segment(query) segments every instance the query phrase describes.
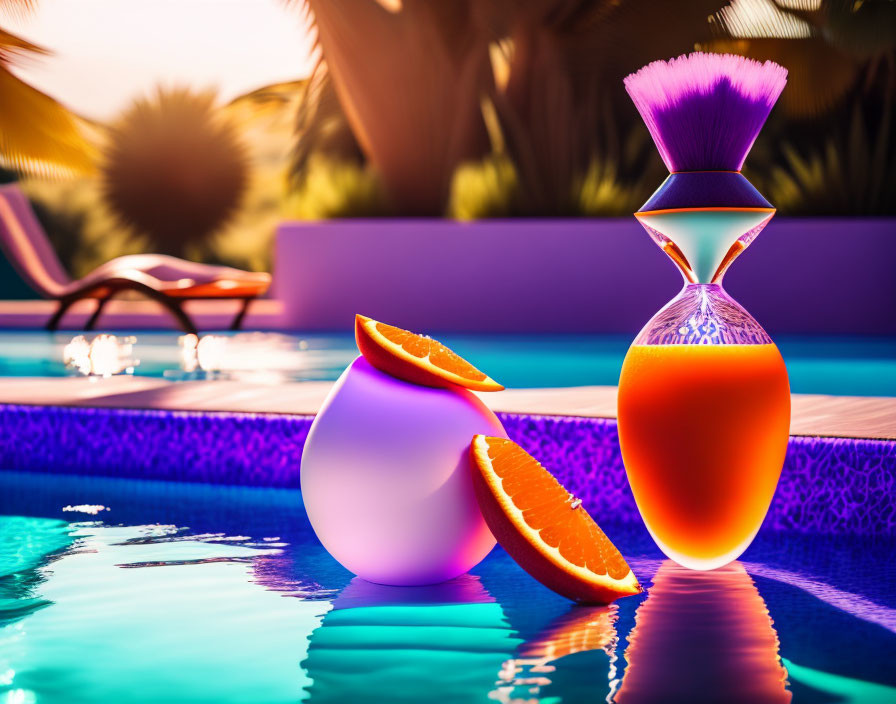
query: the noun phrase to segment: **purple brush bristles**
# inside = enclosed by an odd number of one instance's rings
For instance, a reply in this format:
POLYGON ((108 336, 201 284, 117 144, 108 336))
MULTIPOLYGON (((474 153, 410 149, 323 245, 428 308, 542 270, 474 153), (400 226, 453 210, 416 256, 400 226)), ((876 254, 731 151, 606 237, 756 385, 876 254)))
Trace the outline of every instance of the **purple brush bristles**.
POLYGON ((737 55, 702 53, 694 53, 674 59, 653 62, 623 79, 625 86, 648 128, 667 167, 671 172, 694 171, 740 171, 746 157, 786 82, 787 70, 769 60, 763 63, 737 55))

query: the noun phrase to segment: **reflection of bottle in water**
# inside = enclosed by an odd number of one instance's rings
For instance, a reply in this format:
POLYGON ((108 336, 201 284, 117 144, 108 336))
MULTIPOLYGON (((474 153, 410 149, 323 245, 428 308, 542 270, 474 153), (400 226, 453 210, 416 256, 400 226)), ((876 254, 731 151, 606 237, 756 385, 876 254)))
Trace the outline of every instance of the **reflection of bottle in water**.
POLYGON ((540 701, 606 701, 615 675, 616 648, 618 640, 615 624, 618 612, 617 605, 603 606, 575 606, 551 623, 543 630, 520 646, 517 655, 504 663, 498 678, 498 685, 488 698, 503 704, 519 704, 540 701))
POLYGON ((754 584, 742 565, 736 562, 709 572, 694 572, 667 560, 659 568, 645 602, 638 608, 625 657, 628 664, 615 701, 619 704, 669 704, 675 702, 745 704, 784 704, 792 699, 786 688, 787 673, 779 660, 779 642, 766 606, 754 584))
POLYGON ((307 658, 302 664, 312 682, 307 690, 313 704, 369 701, 376 698, 388 703, 433 701, 466 703, 491 689, 503 662, 510 658, 520 641, 515 638, 500 606, 488 594, 477 577, 468 574, 445 583, 419 587, 395 587, 372 584, 357 577, 343 590, 310 638, 307 658))

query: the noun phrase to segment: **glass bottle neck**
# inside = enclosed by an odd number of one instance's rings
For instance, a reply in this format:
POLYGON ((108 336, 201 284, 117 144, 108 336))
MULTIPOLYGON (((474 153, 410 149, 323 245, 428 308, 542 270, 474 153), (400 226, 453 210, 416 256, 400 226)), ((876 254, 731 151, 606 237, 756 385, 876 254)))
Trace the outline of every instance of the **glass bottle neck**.
POLYGON ((769 344, 773 341, 755 319, 724 291, 720 283, 686 283, 678 295, 652 318, 635 339, 635 345, 708 344, 769 344))
POLYGON ((641 213, 635 215, 655 242, 660 246, 678 267, 687 283, 720 284, 727 269, 737 256, 753 241, 774 213, 756 209, 726 209, 722 210, 700 210, 641 213))

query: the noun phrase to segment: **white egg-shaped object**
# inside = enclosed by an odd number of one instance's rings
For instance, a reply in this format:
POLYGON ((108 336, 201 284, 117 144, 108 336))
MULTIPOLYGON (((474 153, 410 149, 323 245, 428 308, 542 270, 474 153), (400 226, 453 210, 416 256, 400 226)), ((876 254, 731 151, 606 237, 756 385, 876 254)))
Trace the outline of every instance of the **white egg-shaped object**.
POLYGON ((496 543, 482 516, 473 491, 469 449, 474 434, 507 437, 499 420, 475 394, 463 389, 435 389, 406 382, 373 368, 362 356, 350 365, 335 384, 312 425, 304 447, 300 469, 303 500, 311 524, 326 550, 347 569, 370 582, 405 586, 430 584, 448 580, 468 571, 486 556, 496 543))

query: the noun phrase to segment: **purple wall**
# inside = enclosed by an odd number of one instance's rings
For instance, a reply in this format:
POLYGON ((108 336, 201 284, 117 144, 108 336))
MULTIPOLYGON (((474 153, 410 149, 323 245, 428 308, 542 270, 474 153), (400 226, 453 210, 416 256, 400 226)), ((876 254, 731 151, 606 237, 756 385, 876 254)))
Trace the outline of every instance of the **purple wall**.
MULTIPOLYGON (((285 325, 302 330, 346 330, 356 311, 409 328, 442 331, 618 332, 632 335, 681 288, 681 276, 633 218, 557 220, 499 220, 462 223, 445 220, 338 220, 316 223, 283 223, 277 234, 274 295, 285 303, 285 325)), ((896 261, 892 241, 896 234, 896 219, 775 218, 726 276, 726 288, 772 333, 896 335, 896 261)))
POLYGON ((725 286, 770 332, 890 335, 896 334, 896 218, 780 218, 772 221, 726 275, 725 286))

